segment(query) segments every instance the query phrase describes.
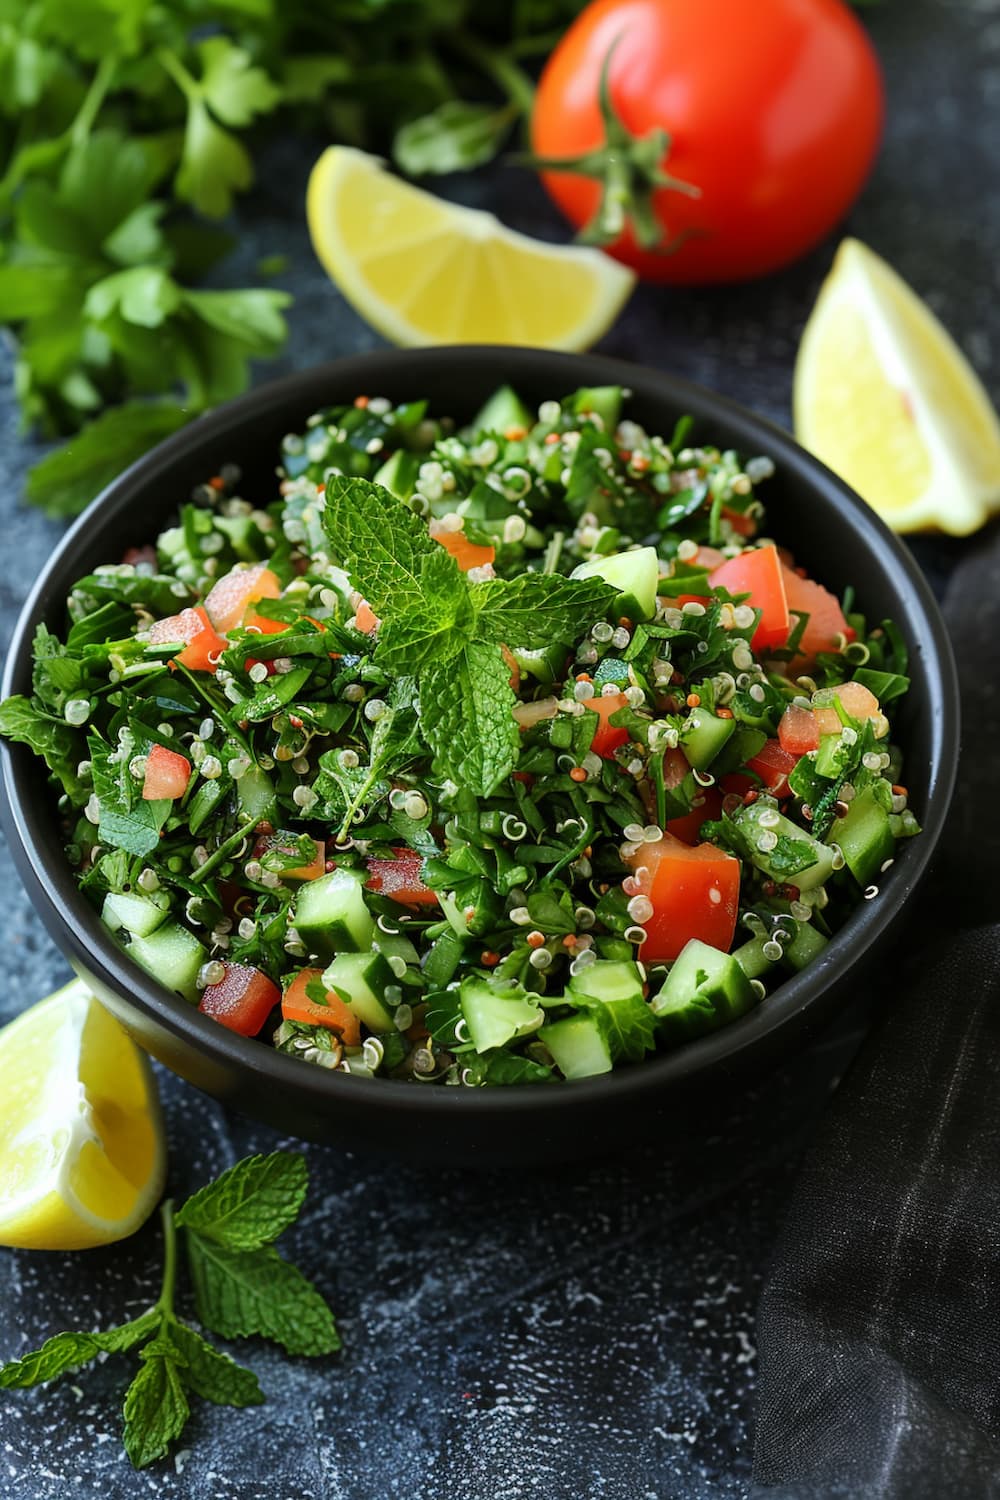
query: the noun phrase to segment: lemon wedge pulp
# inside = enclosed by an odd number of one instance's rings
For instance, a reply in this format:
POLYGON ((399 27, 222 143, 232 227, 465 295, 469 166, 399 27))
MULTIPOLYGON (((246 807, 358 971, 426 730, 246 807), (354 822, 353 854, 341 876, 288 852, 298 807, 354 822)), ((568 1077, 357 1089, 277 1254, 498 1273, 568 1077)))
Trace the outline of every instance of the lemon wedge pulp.
POLYGON ((517 343, 567 350, 585 349, 609 329, 635 284, 635 275, 599 251, 590 248, 550 245, 507 229, 490 213, 454 205, 387 173, 379 159, 350 147, 327 148, 312 170, 307 191, 307 218, 315 252, 334 283, 370 325, 392 342, 406 346, 454 342, 517 343))
POLYGON ((850 484, 893 529, 902 532, 932 528, 963 536, 980 527, 1000 506, 1000 422, 975 371, 939 320, 888 264, 858 240, 844 240, 804 331, 796 364, 794 392, 795 429, 798 440, 850 484))
POLYGON ((150 1214, 161 1196, 165 1169, 164 1136, 154 1078, 146 1057, 79 979, 25 1011, 0 1031, 0 1245, 63 1251, 107 1244, 132 1234, 150 1214))

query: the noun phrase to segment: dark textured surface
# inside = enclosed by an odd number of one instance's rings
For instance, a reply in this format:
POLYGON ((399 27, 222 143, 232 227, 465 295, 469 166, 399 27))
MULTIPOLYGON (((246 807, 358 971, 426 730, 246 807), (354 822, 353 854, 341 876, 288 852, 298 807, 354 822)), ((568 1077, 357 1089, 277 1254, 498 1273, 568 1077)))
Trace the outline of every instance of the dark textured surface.
MULTIPOLYGON (((851 1028, 735 1107, 710 1142, 640 1141, 628 1163, 529 1177, 422 1174, 310 1147, 313 1193, 291 1248, 331 1297, 341 1317, 347 1352, 327 1362, 287 1361, 260 1344, 246 1351, 271 1400, 247 1414, 200 1408, 185 1438, 191 1454, 141 1477, 131 1473, 116 1441, 123 1363, 110 1361, 45 1392, 7 1397, 0 1408, 0 1493, 31 1499, 149 1494, 244 1500, 518 1500, 535 1495, 577 1500, 717 1500, 745 1495, 750 1479, 755 1299, 803 1143, 858 1032, 851 1028)), ((996 195, 989 195, 1000 83, 1000 8, 995 0, 889 0, 868 14, 890 83, 890 132, 875 176, 848 227, 894 262, 956 333, 997 393, 996 195)), ((833 249, 830 244, 787 273, 751 287, 696 294, 642 289, 603 348, 701 380, 787 423, 794 347, 833 249)), ((58 1327, 98 1325, 155 1296, 158 1237, 151 1225, 127 1245, 82 1256, 0 1255, 0 1355, 15 1355, 58 1327)), ((279 249, 290 257, 286 282, 297 295, 287 368, 378 343, 316 267, 301 224, 301 192, 317 142, 275 148, 253 204, 245 208, 243 250, 226 271, 232 282, 253 280, 256 257, 279 249)), ((171 1147, 171 1189, 181 1194, 238 1156, 284 1143, 160 1073, 171 1147)), ((20 439, 7 379, 0 411, 6 570, 0 582, 4 641, 29 581, 46 557, 58 528, 14 504, 32 449, 20 439)), ((68 974, 24 900, 4 850, 0 876, 6 907, 7 984, 0 993, 0 1021, 46 993, 68 974)), ((510 172, 458 187, 523 226, 555 237, 561 230, 527 176, 510 172)), ((935 578, 944 578, 957 546, 922 542, 918 554, 935 578)))

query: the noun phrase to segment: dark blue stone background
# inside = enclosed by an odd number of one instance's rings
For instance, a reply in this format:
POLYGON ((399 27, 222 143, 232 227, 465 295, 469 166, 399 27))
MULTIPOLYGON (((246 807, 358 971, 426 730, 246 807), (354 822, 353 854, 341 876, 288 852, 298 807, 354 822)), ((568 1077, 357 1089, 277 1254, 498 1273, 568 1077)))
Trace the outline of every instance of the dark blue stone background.
MULTIPOLYGON (((585 1500, 721 1500, 746 1494, 752 1441, 755 1299, 802 1148, 861 1032, 847 1021, 835 1036, 714 1122, 693 1121, 689 1138, 637 1141, 627 1161, 531 1175, 420 1173, 339 1150, 307 1147, 313 1191, 287 1248, 327 1292, 340 1317, 346 1352, 325 1362, 288 1361, 261 1343, 242 1348, 269 1395, 267 1406, 247 1412, 198 1407, 176 1461, 135 1476, 117 1442, 125 1361, 108 1361, 44 1391, 7 1396, 0 1407, 0 1494, 39 1500, 155 1494, 197 1500, 585 1500)), ((889 80, 889 129, 876 173, 847 227, 891 259, 946 321, 997 394, 998 106, 1000 102, 1000 0, 886 0, 866 13, 889 80)), ((833 240, 790 271, 754 286, 698 293, 642 289, 603 345, 606 351, 692 376, 787 424, 796 340, 833 252, 833 240)), ((282 282, 296 294, 289 353, 258 376, 373 347, 379 341, 333 290, 314 260, 303 228, 302 199, 308 169, 323 142, 287 140, 266 155, 258 190, 241 211, 242 247, 225 269, 231 284, 253 282, 257 257, 280 250, 290 261, 282 282)), ((95 1327, 147 1305, 158 1289, 159 1235, 154 1223, 125 1245, 74 1256, 0 1253, 0 1357, 15 1356, 62 1326, 95 1327)), ((243 1154, 295 1144, 224 1110, 160 1069, 171 1151, 170 1190, 182 1195, 243 1154)), ((61 529, 17 504, 24 469, 39 450, 19 435, 6 353, 0 408, 4 567, 0 582, 5 642, 19 604, 61 529)), ((69 972, 30 909, 4 849, 0 871, 6 919, 0 1022, 60 984, 69 972)), ((499 172, 454 185, 458 196, 495 207, 510 221, 555 239, 564 232, 527 173, 499 172)), ((940 583, 959 544, 921 541, 918 555, 940 583)))

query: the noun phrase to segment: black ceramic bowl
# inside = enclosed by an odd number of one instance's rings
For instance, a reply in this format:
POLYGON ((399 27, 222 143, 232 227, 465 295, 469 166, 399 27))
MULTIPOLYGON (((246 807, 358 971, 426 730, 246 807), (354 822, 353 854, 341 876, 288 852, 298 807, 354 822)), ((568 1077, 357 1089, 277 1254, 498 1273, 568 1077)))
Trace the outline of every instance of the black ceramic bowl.
POLYGON ((241 465, 247 499, 273 500, 277 444, 319 407, 369 392, 398 400, 428 396, 433 410, 467 419, 501 381, 513 384, 530 405, 584 385, 623 384, 633 391, 627 412, 655 432, 669 432, 682 412, 694 417, 693 438, 773 457, 778 472, 766 487, 769 531, 791 547, 798 559, 836 592, 851 582, 867 615, 896 619, 911 649, 912 688, 897 719, 908 787, 924 833, 903 845, 875 900, 861 904, 814 965, 787 981, 748 1016, 701 1041, 594 1080, 558 1085, 474 1090, 357 1079, 321 1070, 225 1030, 159 986, 115 947, 67 867, 51 794, 41 764, 23 746, 4 747, 5 819, 20 872, 48 930, 79 972, 143 1047, 197 1086, 260 1119, 300 1136, 432 1162, 524 1165, 582 1155, 634 1139, 638 1116, 683 1112, 690 1126, 712 1112, 685 1106, 711 1088, 760 1074, 822 1029, 857 983, 860 969, 878 947, 893 942, 915 887, 928 868, 952 794, 958 739, 958 693, 950 647, 935 602, 909 553, 847 488, 778 429, 722 398, 671 376, 606 359, 511 348, 465 347, 366 355, 326 365, 257 389, 163 443, 110 486, 67 534, 25 605, 11 646, 3 693, 30 692, 31 640, 38 622, 61 629, 66 595, 76 578, 155 536, 193 487, 229 459, 241 465))

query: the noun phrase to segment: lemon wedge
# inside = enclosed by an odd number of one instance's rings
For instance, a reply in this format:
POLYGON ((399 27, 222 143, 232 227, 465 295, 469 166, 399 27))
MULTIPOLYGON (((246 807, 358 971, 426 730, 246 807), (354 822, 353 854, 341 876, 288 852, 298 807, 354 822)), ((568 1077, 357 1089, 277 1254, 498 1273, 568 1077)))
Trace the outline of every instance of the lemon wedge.
POLYGON ((936 316, 888 264, 858 240, 845 239, 804 331, 797 359, 794 388, 795 433, 801 443, 845 479, 896 532, 937 529, 956 535, 969 535, 1000 508, 1000 421, 975 371, 936 316))
POLYGON ((337 287, 369 324, 389 340, 403 346, 445 343, 526 344, 564 350, 586 349, 611 326, 635 284, 635 275, 596 249, 549 245, 508 229, 489 213, 450 204, 390 174, 379 159, 350 147, 328 147, 312 169, 307 192, 307 219, 315 252, 337 287))
POLYGON ((132 1234, 152 1212, 161 1195, 165 1171, 165 1144, 156 1086, 148 1060, 81 981, 77 979, 24 1012, 0 1032, 0 1245, 64 1251, 107 1244, 132 1234))

